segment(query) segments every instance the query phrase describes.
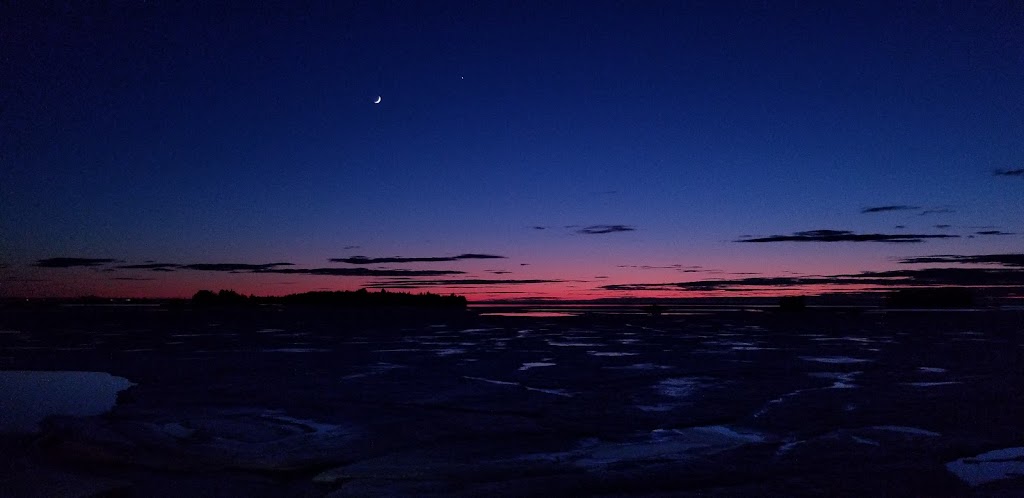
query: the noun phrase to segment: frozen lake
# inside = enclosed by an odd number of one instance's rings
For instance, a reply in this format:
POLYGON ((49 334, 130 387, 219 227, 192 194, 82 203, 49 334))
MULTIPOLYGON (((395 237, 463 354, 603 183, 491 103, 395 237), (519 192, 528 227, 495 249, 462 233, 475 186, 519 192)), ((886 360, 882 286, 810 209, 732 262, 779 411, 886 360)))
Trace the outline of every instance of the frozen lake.
POLYGON ((159 494, 161 483, 188 481, 195 491, 225 497, 237 492, 291 496, 400 495, 433 496, 472 495, 596 494, 612 489, 629 494, 813 495, 828 490, 850 495, 931 495, 1024 492, 1020 470, 1020 420, 1024 420, 1024 347, 1021 312, 934 313, 785 313, 713 310, 657 317, 582 310, 535 313, 511 310, 502 315, 394 316, 308 311, 225 312, 84 310, 0 315, 0 382, 8 427, 35 428, 42 416, 55 415, 44 428, 45 446, 10 438, 4 446, 20 466, 85 478, 84 469, 102 469, 103 479, 126 480, 136 494, 159 494))

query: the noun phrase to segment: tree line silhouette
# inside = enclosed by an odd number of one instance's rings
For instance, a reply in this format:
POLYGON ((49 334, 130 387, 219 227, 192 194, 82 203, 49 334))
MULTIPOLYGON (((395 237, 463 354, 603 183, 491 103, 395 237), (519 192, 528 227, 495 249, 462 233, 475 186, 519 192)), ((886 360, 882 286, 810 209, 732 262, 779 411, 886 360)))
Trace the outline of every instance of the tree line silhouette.
POLYGON ((316 291, 278 296, 246 296, 232 290, 222 290, 215 292, 208 290, 200 290, 193 295, 191 303, 195 306, 236 306, 277 304, 356 308, 403 307, 432 308, 465 308, 468 300, 463 296, 453 294, 445 295, 426 293, 389 292, 383 289, 378 292, 370 292, 363 288, 357 291, 316 291))

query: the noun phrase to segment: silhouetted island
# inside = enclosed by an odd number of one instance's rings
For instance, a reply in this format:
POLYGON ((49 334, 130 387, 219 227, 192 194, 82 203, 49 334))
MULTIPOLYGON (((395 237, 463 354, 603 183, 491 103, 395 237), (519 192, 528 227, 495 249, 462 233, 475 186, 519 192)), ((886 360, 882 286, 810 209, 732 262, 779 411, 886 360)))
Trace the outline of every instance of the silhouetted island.
POLYGON ((203 307, 228 307, 258 305, 298 305, 346 308, 410 307, 429 309, 465 309, 467 305, 466 297, 453 294, 443 295, 428 293, 415 294, 402 292, 389 292, 383 289, 376 293, 361 289, 357 291, 316 291, 280 296, 246 296, 231 290, 221 290, 217 293, 207 290, 199 290, 192 298, 192 305, 203 307))

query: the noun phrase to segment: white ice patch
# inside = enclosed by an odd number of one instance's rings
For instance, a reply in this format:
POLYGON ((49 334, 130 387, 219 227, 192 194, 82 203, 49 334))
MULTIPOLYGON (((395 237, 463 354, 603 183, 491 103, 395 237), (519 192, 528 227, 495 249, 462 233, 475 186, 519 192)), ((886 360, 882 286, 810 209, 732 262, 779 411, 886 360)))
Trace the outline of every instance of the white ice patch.
POLYGON ((853 364, 873 361, 868 359, 856 358, 844 356, 830 356, 822 357, 800 356, 800 360, 815 362, 833 364, 853 364))
POLYGON ((943 368, 935 367, 919 367, 918 370, 922 372, 929 373, 943 373, 947 372, 947 369, 943 368))
POLYGON ((986 452, 970 458, 962 458, 946 464, 946 468, 967 484, 973 487, 999 480, 1024 476, 1024 447, 1013 447, 986 452))
POLYGON ((523 364, 517 371, 525 371, 534 368, 539 368, 544 367, 555 366, 557 363, 549 362, 528 362, 523 364))
POLYGON ((447 356, 454 355, 463 354, 467 351, 465 349, 453 348, 434 350, 434 354, 438 356, 447 356))
POLYGON ((809 376, 818 378, 822 378, 846 382, 855 382, 855 377, 864 372, 861 371, 856 371, 854 372, 814 372, 808 373, 809 376))
POLYGON ((856 436, 851 436, 855 442, 862 444, 874 446, 880 446, 879 442, 869 439, 856 436))
POLYGON ((655 405, 637 405, 634 407, 641 411, 648 412, 665 412, 670 411, 676 407, 674 405, 662 404, 655 405))
POLYGON ((916 387, 931 387, 940 386, 961 384, 961 382, 955 381, 943 381, 939 382, 915 382, 903 383, 906 385, 916 387))
POLYGON ((774 455, 775 457, 779 457, 784 455, 790 451, 797 446, 806 442, 805 440, 799 440, 795 441, 791 441, 781 445, 776 451, 774 455))
POLYGON ((533 391, 565 397, 573 397, 573 394, 561 389, 547 388, 538 388, 524 385, 517 382, 504 381, 480 377, 468 376, 463 376, 463 378, 497 385, 521 387, 529 391, 533 391))
POLYGON ((603 368, 610 369, 635 370, 649 370, 670 369, 674 368, 671 366, 654 364, 652 363, 639 363, 623 366, 608 366, 603 368))
POLYGON ((561 389, 538 388, 526 386, 523 386, 526 390, 539 392, 565 397, 573 397, 573 394, 565 390, 561 389))
POLYGON ((888 431, 921 436, 936 437, 942 436, 941 434, 936 432, 914 427, 890 425, 884 425, 882 426, 873 426, 872 429, 888 431))
POLYGON ((587 351, 587 354, 594 356, 607 357, 614 357, 635 356, 639 354, 634 352, 607 352, 591 351, 587 351))
POLYGON ((672 378, 666 379, 658 383, 655 387, 662 395, 670 397, 687 397, 691 395, 704 384, 700 378, 687 377, 681 378, 672 378))
POLYGON ((369 367, 370 371, 353 374, 342 377, 343 380, 348 380, 382 374, 394 369, 407 368, 405 366, 381 362, 369 367))
POLYGON ((282 415, 280 411, 268 411, 261 415, 264 419, 265 418, 301 426, 309 429, 316 434, 325 434, 341 432, 348 432, 348 429, 342 426, 324 423, 282 415))
POLYGON ((851 336, 844 336, 840 337, 820 337, 812 339, 812 340, 821 342, 840 341, 854 342, 864 344, 873 342, 873 340, 868 338, 851 336))
POLYGON ((826 389, 850 389, 858 387, 854 382, 856 376, 862 373, 860 370, 855 372, 812 372, 808 374, 813 377, 829 379, 836 381, 826 389))
POLYGON ((657 460, 692 458, 695 454, 715 453, 732 449, 747 444, 766 442, 766 437, 762 434, 750 432, 742 432, 723 426, 706 426, 670 430, 660 429, 652 431, 646 438, 631 442, 620 443, 604 442, 594 439, 582 440, 577 449, 566 452, 530 455, 525 458, 536 460, 569 461, 580 467, 590 470, 599 470, 618 463, 657 460))
POLYGON ((462 376, 466 379, 479 381, 499 385, 506 385, 517 386, 521 385, 517 382, 503 381, 498 380, 479 377, 469 376, 462 376))
POLYGON ((547 340, 548 345, 556 347, 598 347, 603 346, 603 344, 582 342, 562 342, 547 340))
POLYGON ((102 414, 114 407, 119 392, 136 385, 126 379, 101 372, 61 371, 0 371, 0 398, 3 404, 0 410, 0 433, 36 433, 42 420, 51 415, 71 415, 84 417, 102 414))
POLYGON ((322 353, 333 352, 329 349, 311 348, 277 348, 275 349, 267 349, 261 350, 261 352, 268 353, 322 353))

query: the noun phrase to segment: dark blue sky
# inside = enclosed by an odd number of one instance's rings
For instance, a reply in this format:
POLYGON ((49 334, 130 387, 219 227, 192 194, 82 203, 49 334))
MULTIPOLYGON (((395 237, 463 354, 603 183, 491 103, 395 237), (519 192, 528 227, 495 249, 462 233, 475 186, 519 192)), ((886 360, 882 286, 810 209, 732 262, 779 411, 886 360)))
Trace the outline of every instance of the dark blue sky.
POLYGON ((217 6, 130 2, 114 7, 7 7, 0 50, 4 79, 0 112, 0 259, 5 295, 77 294, 185 295, 208 283, 264 294, 397 282, 349 275, 267 274, 112 268, 151 261, 170 264, 291 262, 298 269, 349 267, 327 259, 362 256, 443 257, 479 252, 506 258, 373 265, 371 269, 432 269, 464 272, 444 277, 491 282, 422 285, 476 295, 605 296, 608 284, 684 282, 745 272, 827 274, 896 268, 900 258, 938 254, 986 254, 1019 251, 1024 227, 1024 177, 1012 174, 1024 165, 1024 8, 1017 2, 928 2, 840 5, 818 2, 585 2, 553 6, 548 2, 367 2, 322 6, 217 6), (814 230, 842 230, 860 234, 958 235, 906 243, 889 241, 736 242, 814 230), (54 256, 116 260, 57 269, 32 265, 54 256), (863 213, 869 207, 903 207, 863 213), (557 280, 524 284, 514 280, 557 280))

